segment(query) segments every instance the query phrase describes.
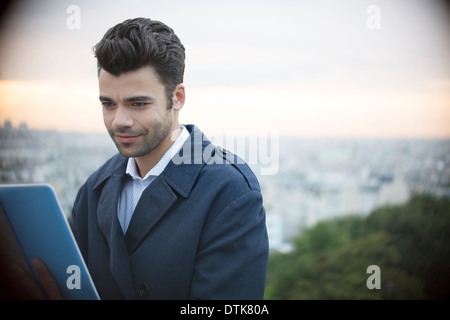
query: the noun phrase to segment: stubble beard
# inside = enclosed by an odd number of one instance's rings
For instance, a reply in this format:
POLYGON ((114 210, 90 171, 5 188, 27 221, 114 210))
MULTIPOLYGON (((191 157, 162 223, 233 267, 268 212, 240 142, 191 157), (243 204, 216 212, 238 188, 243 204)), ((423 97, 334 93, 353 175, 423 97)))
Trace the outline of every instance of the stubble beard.
POLYGON ((121 155, 128 158, 135 158, 143 156, 151 152, 159 146, 167 137, 170 134, 172 126, 172 115, 169 111, 167 116, 162 122, 158 122, 150 131, 143 128, 138 130, 134 130, 130 128, 117 128, 109 130, 109 133, 121 155), (121 143, 114 138, 115 134, 120 134, 139 135, 136 141, 129 143, 121 143))

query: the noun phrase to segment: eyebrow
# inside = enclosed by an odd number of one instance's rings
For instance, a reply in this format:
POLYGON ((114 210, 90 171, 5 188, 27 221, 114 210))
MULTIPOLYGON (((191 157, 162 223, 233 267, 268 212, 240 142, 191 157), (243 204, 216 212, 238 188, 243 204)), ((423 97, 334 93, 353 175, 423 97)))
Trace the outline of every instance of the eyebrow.
MULTIPOLYGON (((144 101, 148 101, 153 102, 155 99, 151 97, 142 95, 138 95, 140 96, 135 96, 129 97, 124 100, 126 102, 133 102, 144 101)), ((102 102, 111 102, 114 100, 106 96, 100 96, 99 99, 102 102)))
POLYGON ((125 101, 128 102, 147 101, 153 101, 155 100, 151 97, 147 96, 131 96, 133 97, 126 98, 125 101))
POLYGON ((105 96, 100 96, 99 99, 101 102, 108 102, 112 101, 112 99, 105 96))

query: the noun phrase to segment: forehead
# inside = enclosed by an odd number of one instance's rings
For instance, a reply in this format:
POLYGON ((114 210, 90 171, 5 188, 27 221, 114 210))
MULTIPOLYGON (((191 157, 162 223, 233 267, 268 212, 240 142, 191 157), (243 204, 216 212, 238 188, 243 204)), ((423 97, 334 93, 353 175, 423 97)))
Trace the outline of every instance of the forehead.
POLYGON ((150 66, 146 66, 133 71, 124 73, 117 76, 110 73, 103 69, 100 69, 98 78, 99 84, 100 95, 118 99, 123 98, 140 93, 150 95, 156 98, 161 95, 164 96, 165 92, 165 88, 163 84, 160 80, 154 68, 150 66))

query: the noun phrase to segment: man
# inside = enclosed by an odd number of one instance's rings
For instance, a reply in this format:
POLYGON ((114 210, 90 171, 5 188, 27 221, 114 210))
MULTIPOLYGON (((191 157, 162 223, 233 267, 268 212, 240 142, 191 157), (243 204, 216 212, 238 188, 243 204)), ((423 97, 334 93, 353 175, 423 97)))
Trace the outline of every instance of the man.
POLYGON ((94 49, 98 64, 99 91, 105 125, 120 153, 113 157, 89 177, 78 193, 72 213, 72 228, 101 299, 263 299, 268 253, 268 242, 265 224, 265 216, 259 184, 248 166, 235 156, 211 144, 195 125, 179 125, 178 115, 185 102, 185 88, 183 84, 185 52, 182 44, 171 28, 160 22, 143 18, 138 18, 125 21, 109 29, 94 49))

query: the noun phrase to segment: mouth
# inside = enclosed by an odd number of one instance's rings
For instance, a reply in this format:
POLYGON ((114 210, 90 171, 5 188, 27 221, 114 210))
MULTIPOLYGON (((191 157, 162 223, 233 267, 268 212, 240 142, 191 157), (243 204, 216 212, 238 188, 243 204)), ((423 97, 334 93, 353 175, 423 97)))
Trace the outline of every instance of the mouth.
POLYGON ((116 134, 115 137, 119 143, 128 144, 133 142, 140 136, 138 135, 124 135, 116 134))

